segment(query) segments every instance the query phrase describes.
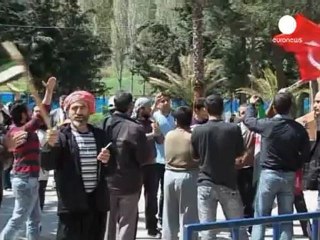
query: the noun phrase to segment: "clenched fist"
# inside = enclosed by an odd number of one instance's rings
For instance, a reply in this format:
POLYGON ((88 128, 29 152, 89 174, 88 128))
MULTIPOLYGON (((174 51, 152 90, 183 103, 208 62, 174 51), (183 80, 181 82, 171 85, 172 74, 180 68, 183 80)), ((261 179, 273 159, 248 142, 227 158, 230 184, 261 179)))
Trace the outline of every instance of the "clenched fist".
POLYGON ((47 132, 46 139, 48 144, 52 147, 54 147, 58 140, 58 132, 59 131, 55 130, 50 129, 52 130, 47 130, 47 132))

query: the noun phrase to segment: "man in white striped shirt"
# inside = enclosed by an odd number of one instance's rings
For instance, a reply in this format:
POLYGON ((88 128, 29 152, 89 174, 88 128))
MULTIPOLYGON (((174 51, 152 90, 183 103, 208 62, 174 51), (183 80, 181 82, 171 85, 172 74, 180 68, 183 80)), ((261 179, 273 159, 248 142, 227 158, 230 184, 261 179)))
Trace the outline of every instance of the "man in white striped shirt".
POLYGON ((81 167, 82 178, 85 190, 88 193, 92 192, 95 188, 97 183, 97 151, 96 144, 93 133, 91 132, 80 132, 76 130, 72 129, 72 133, 75 138, 76 141, 79 148, 79 151, 81 167))

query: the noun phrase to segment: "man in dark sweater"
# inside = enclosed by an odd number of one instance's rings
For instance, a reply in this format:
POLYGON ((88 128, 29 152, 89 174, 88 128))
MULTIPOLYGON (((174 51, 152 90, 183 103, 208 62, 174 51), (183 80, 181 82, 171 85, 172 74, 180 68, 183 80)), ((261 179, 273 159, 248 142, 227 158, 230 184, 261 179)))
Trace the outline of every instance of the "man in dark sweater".
POLYGON ((109 195, 107 189, 107 184, 105 179, 108 169, 112 168, 112 161, 109 161, 110 154, 107 148, 110 142, 104 131, 94 127, 88 123, 89 116, 95 112, 95 99, 93 95, 84 91, 77 91, 70 94, 65 100, 65 109, 71 122, 63 125, 59 128, 59 132, 52 130, 47 133, 48 143, 41 150, 41 167, 46 170, 55 170, 55 177, 58 200, 58 213, 59 219, 56 240, 102 240, 104 236, 107 214, 109 207, 109 195))
POLYGON ((108 185, 110 193, 110 213, 108 217, 107 233, 105 239, 112 240, 135 240, 137 223, 138 203, 141 191, 142 183, 142 166, 148 162, 148 151, 145 151, 148 147, 145 131, 141 125, 131 118, 131 114, 133 109, 133 98, 131 94, 120 90, 115 96, 114 102, 116 110, 112 116, 111 121, 107 124, 106 131, 109 136, 112 136, 112 140, 115 144, 115 159, 117 167, 114 173, 108 176, 108 185), (117 235, 117 225, 119 234, 117 235))
MULTIPOLYGON (((194 152, 194 158, 200 160, 200 168, 198 180, 198 203, 199 219, 201 223, 216 221, 217 205, 219 201, 227 219, 243 218, 243 208, 237 184, 237 174, 235 164, 235 159, 243 155, 244 149, 243 140, 240 127, 232 123, 227 123, 222 120, 223 106, 223 99, 218 95, 211 95, 206 98, 205 105, 209 115, 209 119, 207 123, 196 127, 193 131, 191 140, 194 152)), ((216 239, 216 231, 201 231, 201 239, 206 240, 216 239)), ((240 240, 248 239, 245 229, 240 229, 240 240)))
MULTIPOLYGON (((10 110, 10 114, 12 118, 13 124, 10 128, 8 134, 13 135, 22 130, 27 132, 27 138, 25 143, 18 147, 12 149, 14 156, 14 161, 12 171, 12 185, 15 198, 15 204, 12 216, 5 227, 2 233, 2 240, 6 240, 17 239, 20 230, 27 220, 27 238, 38 240, 39 238, 39 227, 41 215, 40 210, 38 190, 39 185, 38 180, 40 167, 39 158, 39 142, 38 137, 35 131, 43 124, 43 120, 39 113, 31 118, 26 104, 20 101, 14 103, 10 110)), ((52 77, 47 81, 45 95, 42 103, 48 112, 51 103, 53 91, 56 83, 56 79, 52 77)))
MULTIPOLYGON (((259 100, 257 96, 252 96, 250 100, 250 104, 247 109, 244 121, 245 125, 252 131, 261 134, 262 138, 262 144, 260 162, 262 169, 259 180, 255 203, 255 217, 269 216, 271 213, 275 197, 277 197, 279 214, 289 214, 293 213, 294 190, 295 172, 302 167, 304 163, 308 160, 310 153, 310 147, 308 135, 305 129, 298 123, 294 120, 290 118, 289 114, 292 104, 292 94, 283 92, 285 93, 279 93, 274 97, 273 108, 276 114, 272 119, 257 119, 255 107, 259 100)), ((293 231, 292 222, 281 224, 281 235, 280 239, 292 239, 293 231)), ((252 233, 252 239, 259 240, 264 240, 265 226, 261 225, 254 225, 252 233)))

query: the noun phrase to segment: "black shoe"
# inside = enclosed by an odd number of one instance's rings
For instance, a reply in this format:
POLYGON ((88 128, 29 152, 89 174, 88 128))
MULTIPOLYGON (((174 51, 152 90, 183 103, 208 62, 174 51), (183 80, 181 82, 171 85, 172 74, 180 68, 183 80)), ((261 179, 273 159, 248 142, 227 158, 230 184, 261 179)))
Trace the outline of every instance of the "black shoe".
POLYGON ((161 232, 157 229, 148 229, 148 235, 155 238, 161 238, 161 232))

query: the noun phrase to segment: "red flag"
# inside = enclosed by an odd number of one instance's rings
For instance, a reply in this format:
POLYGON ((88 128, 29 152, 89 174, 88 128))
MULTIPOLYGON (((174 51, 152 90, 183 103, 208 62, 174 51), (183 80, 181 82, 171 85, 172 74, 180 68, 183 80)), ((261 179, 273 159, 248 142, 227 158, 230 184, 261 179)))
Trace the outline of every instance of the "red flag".
POLYGON ((311 21, 300 14, 296 14, 295 18, 297 25, 295 31, 291 34, 281 34, 277 35, 273 38, 273 42, 280 46, 284 48, 285 51, 293 53, 298 63, 300 75, 301 80, 314 80, 320 76, 320 26, 311 21))

